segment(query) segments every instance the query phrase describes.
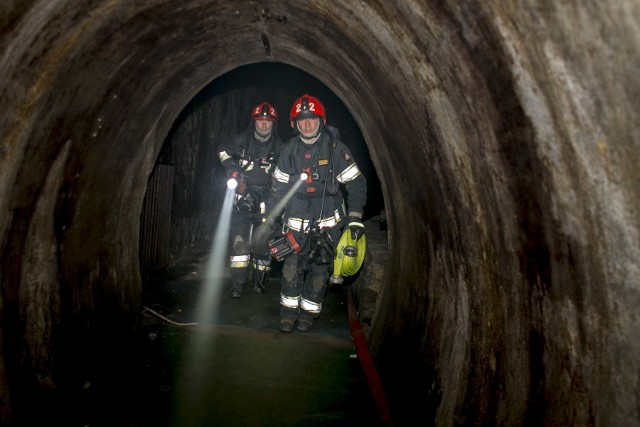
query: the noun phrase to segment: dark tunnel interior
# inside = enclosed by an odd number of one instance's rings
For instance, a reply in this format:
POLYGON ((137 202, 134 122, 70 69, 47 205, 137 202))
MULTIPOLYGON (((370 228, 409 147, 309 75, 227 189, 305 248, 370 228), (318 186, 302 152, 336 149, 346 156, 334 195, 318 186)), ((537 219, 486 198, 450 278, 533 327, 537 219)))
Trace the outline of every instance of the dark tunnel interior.
POLYGON ((127 357, 127 340, 140 324, 142 298, 153 278, 215 238, 223 176, 216 152, 218 142, 249 126, 249 108, 267 99, 279 109, 278 133, 285 140, 291 136, 288 118, 292 101, 305 92, 319 97, 328 108, 328 121, 352 150, 368 182, 367 219, 386 218, 383 243, 371 242, 371 256, 352 287, 368 346, 398 422, 410 426, 416 418, 429 425, 637 425, 640 418, 640 316, 640 187, 638 179, 640 127, 640 4, 635 0, 570 2, 428 1, 348 1, 237 0, 57 1, 1 2, 0 20, 0 425, 8 424, 17 413, 37 412, 41 398, 69 387, 83 389, 82 373, 100 359, 127 357))
MULTIPOLYGON (((171 163, 171 140, 180 125, 193 110, 219 96, 242 89, 249 89, 252 100, 248 100, 246 109, 229 113, 238 116, 238 124, 234 121, 222 137, 229 136, 242 130, 244 125, 248 125, 249 110, 254 102, 256 105, 264 100, 272 102, 278 112, 278 133, 283 141, 287 141, 293 136, 289 120, 289 115, 292 101, 304 93, 312 94, 322 100, 328 112, 328 123, 339 129, 341 138, 354 153, 358 165, 367 179, 368 189, 367 204, 365 208, 365 214, 368 218, 379 215, 384 206, 380 183, 363 136, 351 113, 338 97, 325 85, 316 78, 293 66, 275 62, 262 62, 243 66, 228 72, 217 78, 199 92, 180 114, 173 125, 160 153, 157 162, 162 163, 171 163)), ((219 120, 216 116, 208 118, 210 120, 219 120)), ((201 125, 206 128, 206 122, 201 125)), ((216 163, 214 167, 220 168, 216 163)))
MULTIPOLYGON (((211 220, 218 213, 224 193, 224 170, 218 160, 215 149, 222 140, 246 129, 249 125, 250 109, 265 100, 273 104, 278 112, 277 132, 283 141, 288 141, 293 135, 290 124, 289 117, 292 102, 306 92, 319 98, 324 104, 327 111, 327 123, 339 130, 341 139, 351 150, 360 169, 367 181, 367 201, 364 212, 365 220, 384 217, 384 202, 379 179, 374 167, 362 133, 350 112, 338 97, 319 80, 293 66, 274 62, 245 65, 220 76, 206 86, 186 105, 173 124, 163 144, 155 164, 169 166, 173 169, 171 224, 167 226, 171 237, 163 237, 148 218, 145 224, 145 214, 141 214, 141 272, 144 281, 154 271, 160 271, 186 254, 189 250, 202 245, 210 238, 216 222, 211 220)), ((149 186, 150 191, 157 191, 156 187, 149 186)))

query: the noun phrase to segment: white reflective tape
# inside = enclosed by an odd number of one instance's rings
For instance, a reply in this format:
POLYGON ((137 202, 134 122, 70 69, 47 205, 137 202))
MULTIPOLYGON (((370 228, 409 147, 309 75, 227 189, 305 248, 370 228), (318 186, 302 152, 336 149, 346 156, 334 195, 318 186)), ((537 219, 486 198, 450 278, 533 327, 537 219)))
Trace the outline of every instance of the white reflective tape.
POLYGON ((270 266, 271 262, 270 260, 254 259, 252 263, 254 269, 255 269, 259 271, 270 271, 270 266))
POLYGON ((241 159, 239 163, 239 164, 244 171, 248 171, 253 170, 254 166, 254 162, 249 160, 243 159, 241 159))
POLYGON ((282 183, 289 183, 290 175, 285 173, 282 171, 277 167, 276 166, 275 172, 274 170, 273 176, 276 180, 282 183))
POLYGON ((294 297, 288 297, 283 294, 281 294, 280 299, 280 304, 288 308, 297 309, 299 305, 300 301, 300 296, 294 297))
POLYGON ((261 265, 269 266, 271 263, 271 261, 269 260, 256 258, 256 259, 253 260, 254 264, 261 265))
POLYGON ((333 227, 337 225, 337 222, 335 217, 330 217, 332 218, 327 218, 318 222, 319 227, 322 229, 322 228, 333 227))
POLYGON ((291 230, 292 229, 296 231, 302 231, 304 224, 304 226, 308 225, 309 222, 298 218, 288 218, 287 223, 287 224, 291 230))
MULTIPOLYGON (((301 231, 308 232, 308 229, 310 222, 309 220, 304 220, 297 218, 291 217, 287 219, 287 224, 290 229, 297 231, 301 231)), ((341 218, 340 212, 336 210, 333 216, 321 219, 317 224, 321 228, 328 228, 335 227, 341 218)))
POLYGON ((223 152, 218 153, 218 156, 221 162, 225 162, 224 161, 229 159, 232 158, 226 151, 221 151, 223 152))
POLYGON ((249 266, 249 262, 250 256, 248 255, 241 255, 239 256, 231 256, 230 259, 230 267, 233 268, 242 268, 247 267, 249 266))
POLYGON ((311 313, 318 314, 321 312, 322 307, 322 303, 316 303, 306 299, 302 298, 300 302, 300 307, 306 311, 311 313))
POLYGON ((260 213, 263 214, 266 212, 266 203, 264 202, 260 202, 260 213))
POLYGON ((356 163, 352 163, 335 178, 340 182, 344 184, 351 181, 356 178, 361 174, 358 168, 356 163))
POLYGON ((249 266, 249 262, 234 262, 232 261, 230 265, 230 268, 245 268, 249 266))

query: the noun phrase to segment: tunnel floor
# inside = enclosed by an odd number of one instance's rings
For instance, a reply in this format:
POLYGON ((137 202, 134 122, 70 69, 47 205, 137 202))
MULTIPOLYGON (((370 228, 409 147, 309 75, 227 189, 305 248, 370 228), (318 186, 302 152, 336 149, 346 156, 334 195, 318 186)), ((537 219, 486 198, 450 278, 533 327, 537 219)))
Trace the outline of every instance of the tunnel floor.
POLYGON ((209 252, 200 250, 190 261, 172 268, 146 285, 143 300, 143 319, 133 371, 124 378, 112 377, 109 384, 93 391, 94 395, 81 410, 82 424, 90 426, 307 426, 382 425, 352 340, 348 317, 348 286, 328 287, 322 314, 310 332, 283 333, 278 330, 280 271, 276 265, 264 294, 257 294, 248 288, 240 299, 229 298, 230 280, 223 278, 217 311, 210 323, 189 325, 196 322, 198 298, 202 296, 203 276, 209 252))

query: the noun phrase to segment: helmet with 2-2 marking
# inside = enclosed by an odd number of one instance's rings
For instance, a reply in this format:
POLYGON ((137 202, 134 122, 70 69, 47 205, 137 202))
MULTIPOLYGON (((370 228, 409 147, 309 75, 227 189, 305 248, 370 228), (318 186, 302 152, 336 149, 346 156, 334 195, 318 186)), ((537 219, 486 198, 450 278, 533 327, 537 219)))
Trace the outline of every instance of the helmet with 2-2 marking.
POLYGON ((304 94, 294 102, 290 112, 290 124, 293 129, 295 127, 295 123, 298 119, 317 117, 322 118, 323 124, 326 124, 326 111, 323 104, 316 97, 306 94, 304 94))
POLYGON ((267 102, 263 102, 252 109, 251 118, 253 120, 264 120, 277 121, 278 116, 275 108, 267 102))

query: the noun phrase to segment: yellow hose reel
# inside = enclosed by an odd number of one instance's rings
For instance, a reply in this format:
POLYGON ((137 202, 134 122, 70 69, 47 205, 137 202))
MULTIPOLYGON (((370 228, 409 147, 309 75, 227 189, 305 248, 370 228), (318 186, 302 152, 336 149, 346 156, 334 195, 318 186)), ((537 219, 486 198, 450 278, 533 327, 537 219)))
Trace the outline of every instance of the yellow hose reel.
POLYGON ((334 284, 342 284, 345 276, 351 276, 357 273, 363 264, 366 250, 366 238, 364 234, 358 240, 353 240, 350 230, 346 228, 342 235, 337 247, 336 256, 334 260, 333 273, 329 279, 329 283, 334 284))

